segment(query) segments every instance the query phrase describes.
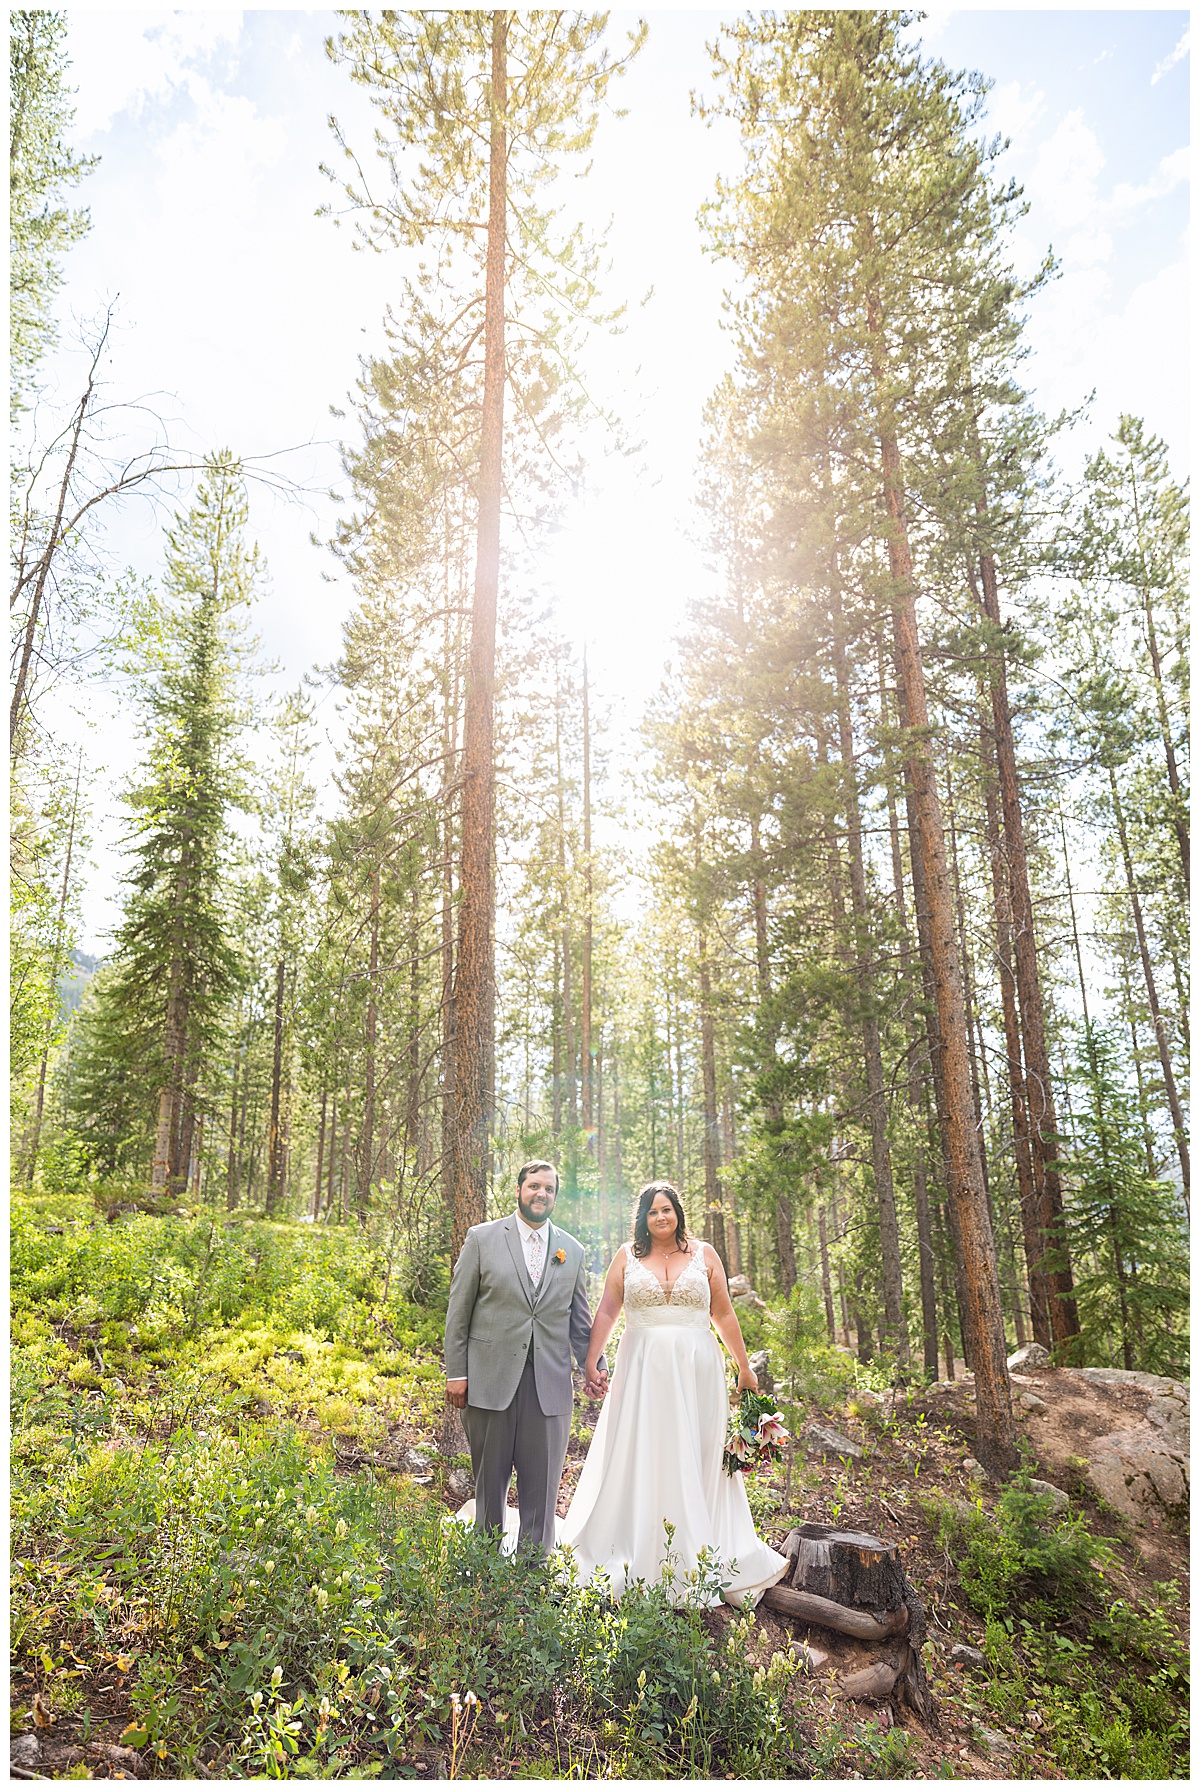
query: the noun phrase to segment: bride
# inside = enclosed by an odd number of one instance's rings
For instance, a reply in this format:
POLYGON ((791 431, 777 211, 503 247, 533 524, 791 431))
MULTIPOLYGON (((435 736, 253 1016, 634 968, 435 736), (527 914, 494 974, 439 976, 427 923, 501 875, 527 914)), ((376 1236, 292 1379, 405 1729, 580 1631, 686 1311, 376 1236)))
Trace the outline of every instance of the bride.
POLYGON ((680 1197, 670 1182, 652 1182, 642 1190, 635 1215, 634 1236, 613 1259, 592 1328, 585 1371, 594 1380, 599 1359, 624 1305, 626 1322, 609 1391, 568 1514, 560 1523, 559 1540, 574 1551, 584 1580, 603 1569, 617 1598, 634 1580, 657 1581, 669 1547, 665 1523, 673 1529, 670 1548, 680 1580, 695 1566, 702 1548, 719 1561, 729 1603, 749 1604, 787 1572, 787 1562, 757 1536, 741 1474, 728 1475, 722 1465, 727 1426, 725 1366, 712 1329, 716 1328, 738 1368, 738 1389, 758 1389, 719 1257, 709 1245, 688 1237, 680 1197))

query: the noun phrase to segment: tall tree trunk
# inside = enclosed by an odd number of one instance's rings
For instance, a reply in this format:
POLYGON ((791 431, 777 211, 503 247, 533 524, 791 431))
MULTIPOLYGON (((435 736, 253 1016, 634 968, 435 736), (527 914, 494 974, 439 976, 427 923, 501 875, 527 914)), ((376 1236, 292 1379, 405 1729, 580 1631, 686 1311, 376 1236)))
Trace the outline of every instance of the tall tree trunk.
POLYGON ((376 1060, 379 989, 379 943, 380 871, 377 863, 372 873, 367 997, 363 1065, 363 1115, 357 1150, 356 1203, 359 1226, 367 1223, 372 1184, 375 1178, 376 1100, 376 1060))
POLYGON ((961 971, 956 946, 940 801, 927 738, 929 728, 899 447, 886 425, 879 431, 883 492, 889 524, 888 551, 893 587, 894 631, 927 903, 935 996, 940 1026, 950 1152, 948 1193, 958 1221, 975 1354, 977 1444, 983 1464, 1008 1472, 1018 1461, 994 1240, 988 1218, 980 1152, 973 1122, 961 971))
POLYGON ((1045 1038, 1044 1005, 1038 964, 1023 818, 1020 797, 995 566, 990 554, 979 556, 979 584, 982 589, 982 607, 996 638, 987 656, 1005 852, 1009 877, 1014 969, 1020 1010, 1031 1161, 1039 1208, 1040 1257, 1049 1298, 1050 1329, 1054 1346, 1062 1356, 1072 1355, 1079 1327, 1065 1226, 1061 1180, 1056 1164, 1059 1150, 1049 1061, 1045 1038))
POLYGON ((980 724, 987 842, 991 867, 998 968, 1010 1101, 1013 1148, 1034 1340, 1049 1349, 1054 1343, 1050 1318, 1051 1291, 1045 1273, 1039 1198, 1034 1177, 1013 956, 1010 879, 1001 839, 994 768, 994 740, 990 729, 980 724))
POLYGON ((411 897, 409 936, 410 961, 409 975, 408 1067, 404 1130, 404 1149, 409 1160, 418 1154, 418 1133, 420 1117, 421 1073, 420 958, 420 882, 414 879, 411 897))
MULTIPOLYGON (((728 1253, 728 1271, 731 1276, 743 1273, 740 1227, 730 1174, 726 1174, 724 1181, 724 1201, 726 1216, 726 1245, 728 1253)), ((731 1092, 727 1080, 722 1091, 722 1120, 723 1162, 727 1170, 732 1170, 736 1151, 731 1092)))
MULTIPOLYGON (((620 1039, 614 1038, 612 1059, 613 1113, 612 1122, 613 1150, 613 1168, 615 1191, 618 1201, 623 1200, 624 1192, 621 1128, 620 1087, 620 1039)), ((608 1243, 609 1251, 614 1251, 611 1238, 608 1243)), ((625 1229, 623 1212, 621 1230, 625 1229)))
POLYGON ((1142 526, 1141 502, 1135 463, 1130 459, 1131 487, 1142 572, 1140 592, 1145 619, 1147 644, 1150 655, 1157 710, 1171 796, 1171 820, 1179 848, 1180 864, 1185 890, 1190 894, 1190 840, 1187 805, 1182 792, 1171 733, 1154 618, 1151 590, 1146 570, 1142 526))
POLYGON ((491 16, 491 104, 484 330, 484 368, 475 579, 464 734, 459 939, 455 984, 455 1122, 451 1139, 454 1191, 452 1257, 456 1259, 468 1229, 486 1218, 490 1167, 494 1002, 494 695, 504 421, 507 170, 507 12, 498 8, 491 16))
POLYGON ((704 1113, 704 1159, 706 1218, 705 1235, 727 1266, 727 1251, 720 1171, 721 1146, 717 1100, 714 1029, 712 1007, 711 975, 705 936, 702 931, 699 938, 702 1070, 704 1113))
MULTIPOLYGON (((757 989, 760 1005, 766 1005, 772 994, 767 916, 766 889, 759 871, 762 855, 760 822, 758 814, 751 816, 751 844, 754 875, 752 888, 755 932, 757 989)), ((772 1231, 780 1290, 786 1298, 791 1295, 797 1280, 794 1245, 794 1215, 790 1189, 780 1184, 775 1191, 772 1218, 772 1231)), ((768 1125, 780 1123, 783 1108, 778 1101, 770 1101, 765 1109, 768 1125)), ((775 1028, 771 1028, 772 1042, 775 1028)))
POLYGON ((831 1280, 829 1264, 825 1204, 820 1204, 817 1215, 821 1280, 825 1316, 828 1340, 833 1343, 836 1339, 836 1331, 831 1280))
MULTIPOLYGON (((227 1160, 226 1207, 231 1211, 237 1207, 239 1192, 239 1183, 237 1171, 237 1148, 239 1109, 239 1090, 242 1047, 240 1043, 235 1046, 233 1057, 230 1102, 230 1117, 227 1160)), ((235 1036, 240 1039, 241 1033, 242 1001, 239 996, 238 1014, 235 1036)))
POLYGON ((57 1014, 58 985, 65 965, 66 914, 70 890, 70 877, 77 820, 82 764, 82 748, 78 754, 76 775, 55 930, 50 979, 52 997, 40 1060, 34 1114, 29 1143, 25 1177, 28 1185, 33 1186, 40 1147, 49 1057, 57 1014))
POLYGON ((933 959, 923 863, 919 841, 919 824, 910 770, 905 766, 905 794, 915 917, 924 996, 929 1072, 939 1144, 936 1177, 941 1197, 937 1209, 943 1213, 952 1244, 951 1264, 954 1278, 956 1307, 962 1336, 962 1354, 967 1366, 971 1364, 972 1348, 964 1266, 956 1210, 949 1196, 950 1168, 949 1124, 944 1077, 944 1059, 934 982, 933 959))
POLYGON ((593 941, 591 823, 590 722, 587 654, 585 645, 583 656, 582 720, 583 726, 583 838, 585 897, 582 962, 581 1011, 581 1043, 582 1125, 585 1136, 585 1149, 592 1150, 593 1107, 592 1020, 592 945, 593 941))
POLYGON ((315 1224, 320 1214, 326 1135, 328 1091, 323 1079, 322 1085, 316 1166, 311 1209, 311 1215, 315 1224))
POLYGON ((281 956, 276 966, 271 1090, 268 1141, 268 1172, 265 1207, 266 1217, 272 1216, 283 1194, 284 1141, 281 1118, 282 1072, 284 1029, 285 959, 281 956))
POLYGON ((839 583, 835 564, 831 593, 836 611, 833 621, 833 656, 837 690, 837 716, 855 937, 854 974, 859 997, 871 1141, 873 1187, 879 1222, 882 1289, 887 1335, 902 1370, 909 1362, 909 1339, 903 1311, 903 1289, 899 1234, 887 1124, 887 1106, 878 1017, 873 986, 874 975, 857 780, 839 583))
MULTIPOLYGON (((927 1158, 924 1143, 927 1127, 921 1047, 924 1033, 909 1001, 905 1002, 905 1024, 908 1046, 907 1102, 915 1123, 911 1173, 918 1246, 919 1285, 922 1317, 923 1368, 927 1379, 937 1378, 937 1315, 935 1281, 935 1255, 930 1217, 927 1158)), ((900 969, 906 984, 913 975, 913 947, 908 921, 903 862, 894 773, 894 753, 889 749, 886 755, 885 787, 894 896, 900 932, 900 969)), ((876 631, 877 660, 881 727, 886 737, 893 722, 889 712, 886 649, 882 627, 876 631)))
POLYGON ((1119 840, 1147 994, 1148 1003, 1173 1126, 1185 1207, 1190 1215, 1190 1157, 1184 1119, 1172 1067, 1165 1021, 1161 1012, 1129 844, 1125 816, 1114 769, 1110 765, 1109 775, 1111 803, 1119 840))

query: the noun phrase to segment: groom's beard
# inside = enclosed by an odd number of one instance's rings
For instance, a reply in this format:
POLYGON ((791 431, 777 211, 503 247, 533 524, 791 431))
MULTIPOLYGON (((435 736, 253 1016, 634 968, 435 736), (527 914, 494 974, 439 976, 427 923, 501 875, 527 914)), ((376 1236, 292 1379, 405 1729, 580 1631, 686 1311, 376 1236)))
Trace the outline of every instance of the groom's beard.
POLYGON ((548 1219, 554 1204, 554 1199, 543 1200, 542 1196, 537 1196, 536 1201, 531 1201, 527 1204, 526 1200, 519 1192, 518 1197, 518 1210, 523 1220, 533 1228, 538 1228, 548 1219))

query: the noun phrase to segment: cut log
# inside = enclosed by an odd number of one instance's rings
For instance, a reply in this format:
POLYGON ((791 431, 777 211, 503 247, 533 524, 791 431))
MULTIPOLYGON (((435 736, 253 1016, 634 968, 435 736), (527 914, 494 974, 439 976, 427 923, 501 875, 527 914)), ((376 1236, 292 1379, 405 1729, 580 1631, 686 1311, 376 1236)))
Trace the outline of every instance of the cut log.
POLYGON ((821 1596, 776 1585, 762 1593, 761 1603, 765 1607, 792 1618, 865 1640, 889 1639, 905 1632, 909 1622, 909 1611, 903 1605, 896 1610, 874 1612, 850 1608, 821 1596))
POLYGON ((870 1665, 846 1676, 840 1683, 840 1692, 844 1699, 867 1701, 880 1701, 890 1696, 899 1675, 897 1668, 883 1661, 876 1661, 870 1665))
POLYGON ((799 1544, 791 1577, 791 1587, 849 1607, 891 1612, 905 1605, 906 1584, 896 1545, 863 1532, 845 1531, 820 1523, 806 1523, 798 1527, 799 1544))

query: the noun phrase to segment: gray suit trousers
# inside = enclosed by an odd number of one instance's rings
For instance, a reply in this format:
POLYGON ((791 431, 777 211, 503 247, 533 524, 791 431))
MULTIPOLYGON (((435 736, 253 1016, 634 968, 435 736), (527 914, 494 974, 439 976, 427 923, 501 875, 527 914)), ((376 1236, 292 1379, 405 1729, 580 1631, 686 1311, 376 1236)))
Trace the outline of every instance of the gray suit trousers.
POLYGON ((532 1541, 548 1554, 555 1544, 556 1505, 569 1437, 571 1412, 546 1417, 537 1401, 532 1341, 515 1397, 503 1411, 467 1406, 461 1414, 471 1453, 476 1495, 475 1529, 480 1533, 503 1530, 509 1483, 515 1466, 520 1514, 519 1545, 532 1541))

